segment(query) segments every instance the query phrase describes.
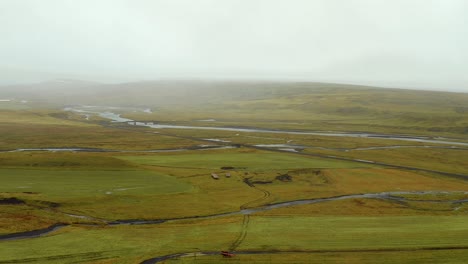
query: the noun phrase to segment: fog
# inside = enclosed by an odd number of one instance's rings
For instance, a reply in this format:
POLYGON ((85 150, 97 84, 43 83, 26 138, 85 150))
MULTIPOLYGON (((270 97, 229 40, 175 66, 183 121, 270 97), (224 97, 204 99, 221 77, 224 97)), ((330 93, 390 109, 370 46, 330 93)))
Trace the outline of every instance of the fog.
POLYGON ((65 78, 110 82, 167 79, 226 79, 314 81, 367 84, 394 87, 430 89, 468 92, 468 29, 467 25, 468 1, 460 0, 204 0, 0 0, 0 83, 4 84, 65 78))

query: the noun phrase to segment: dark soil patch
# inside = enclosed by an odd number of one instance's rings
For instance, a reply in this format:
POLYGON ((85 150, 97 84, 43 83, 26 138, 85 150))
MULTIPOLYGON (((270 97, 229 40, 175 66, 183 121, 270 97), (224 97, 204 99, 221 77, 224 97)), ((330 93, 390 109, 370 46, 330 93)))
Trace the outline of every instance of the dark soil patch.
POLYGON ((292 180, 292 176, 287 174, 282 174, 284 175, 280 175, 276 177, 275 178, 280 181, 285 182, 291 182, 292 180))
POLYGON ((125 220, 117 220, 107 223, 110 225, 138 225, 153 224, 157 224, 166 222, 166 220, 147 220, 141 219, 143 220, 133 219, 127 219, 125 220))
POLYGON ((60 204, 58 203, 47 201, 35 201, 39 203, 39 205, 48 207, 52 208, 56 208, 60 206, 60 204))
POLYGON ((319 175, 323 174, 322 170, 318 169, 314 169, 307 168, 303 169, 297 169, 293 171, 292 172, 296 174, 305 174, 309 175, 311 174, 315 175, 319 175))
POLYGON ((255 184, 270 184, 274 182, 270 181, 253 181, 250 183, 255 184))
POLYGON ((238 167, 228 166, 224 166, 219 169, 224 170, 244 170, 248 168, 246 167, 238 167))
POLYGON ((22 200, 14 197, 10 198, 6 198, 0 199, 0 204, 11 205, 25 204, 26 203, 22 200))
POLYGON ((244 178, 243 181, 245 183, 251 187, 255 187, 255 184, 270 184, 274 182, 271 181, 261 181, 259 180, 255 181, 251 181, 251 178, 244 178))
POLYGON ((244 178, 243 181, 245 183, 249 186, 251 187, 255 187, 253 183, 250 181, 250 178, 244 178))
POLYGON ((314 173, 316 175, 321 175, 322 173, 322 171, 320 170, 313 170, 312 173, 314 173))

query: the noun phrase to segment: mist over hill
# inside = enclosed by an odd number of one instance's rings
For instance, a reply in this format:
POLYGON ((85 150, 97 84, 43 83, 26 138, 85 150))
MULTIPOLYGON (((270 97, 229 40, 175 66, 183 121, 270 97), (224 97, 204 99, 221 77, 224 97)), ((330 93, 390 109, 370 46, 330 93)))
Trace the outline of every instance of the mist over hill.
MULTIPOLYGON (((430 91, 421 91, 401 89, 392 89, 358 85, 311 82, 225 81, 177 80, 144 81, 112 84, 70 79, 56 79, 56 80, 31 84, 0 86, 0 97, 5 98, 14 98, 36 102, 59 105, 90 104, 94 105, 148 107, 161 106, 184 106, 210 104, 214 104, 231 101, 244 101, 277 98, 282 98, 325 93, 331 96, 335 93, 339 93, 372 91, 377 97, 371 100, 384 100, 389 92, 395 96, 400 93, 402 101, 408 95, 416 95, 421 96, 418 100, 433 96, 434 102, 443 101, 440 96, 455 98, 459 96, 466 99, 467 95, 458 93, 430 91)), ((425 102, 412 101, 412 103, 420 104, 425 102)))
POLYGON ((258 82, 236 81, 219 81, 175 80, 146 81, 112 84, 66 79, 59 79, 55 80, 31 84, 0 86, 0 94, 4 97, 10 97, 55 104, 92 104, 114 106, 146 106, 169 105, 193 105, 234 100, 243 100, 262 99, 291 94, 300 94, 306 92, 311 92, 315 89, 334 87, 353 87, 355 86, 317 83, 258 82))
POLYGON ((128 109, 122 109, 118 112, 134 120, 178 120, 182 122, 199 119, 210 119, 225 120, 224 125, 262 126, 272 128, 285 125, 276 123, 277 121, 298 123, 287 127, 295 129, 322 129, 338 130, 352 125, 355 131, 368 131, 371 126, 383 131, 406 131, 413 130, 419 133, 447 132, 465 136, 468 132, 468 93, 462 93, 383 88, 357 85, 310 82, 223 81, 181 80, 165 80, 110 84, 66 79, 27 85, 15 85, 0 88, 0 99, 26 100, 30 106, 61 109, 65 106, 89 105, 94 106, 125 107, 153 110, 154 114, 137 114, 128 109))

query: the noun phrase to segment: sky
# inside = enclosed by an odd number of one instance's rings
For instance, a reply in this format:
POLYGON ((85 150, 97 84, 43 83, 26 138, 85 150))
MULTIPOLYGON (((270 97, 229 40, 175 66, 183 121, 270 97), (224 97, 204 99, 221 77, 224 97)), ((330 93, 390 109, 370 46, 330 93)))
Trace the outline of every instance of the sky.
POLYGON ((431 89, 468 92, 468 1, 463 0, 168 0, 0 0, 0 83, 59 78, 74 78, 105 81, 127 81, 188 78, 211 79, 240 79, 318 81, 371 84, 392 87, 431 89))

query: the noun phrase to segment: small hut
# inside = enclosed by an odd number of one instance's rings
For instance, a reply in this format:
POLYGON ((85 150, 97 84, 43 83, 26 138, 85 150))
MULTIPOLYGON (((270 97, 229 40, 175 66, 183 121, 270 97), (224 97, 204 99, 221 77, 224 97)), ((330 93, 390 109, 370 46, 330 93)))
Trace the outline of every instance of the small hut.
POLYGON ((213 179, 218 180, 219 178, 219 177, 216 173, 212 173, 211 176, 213 179))

